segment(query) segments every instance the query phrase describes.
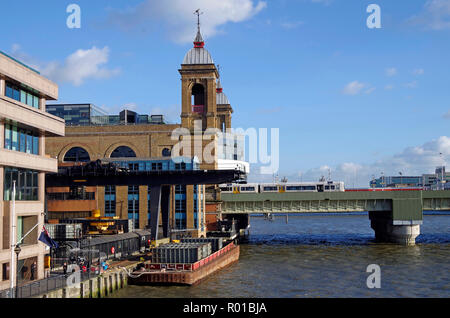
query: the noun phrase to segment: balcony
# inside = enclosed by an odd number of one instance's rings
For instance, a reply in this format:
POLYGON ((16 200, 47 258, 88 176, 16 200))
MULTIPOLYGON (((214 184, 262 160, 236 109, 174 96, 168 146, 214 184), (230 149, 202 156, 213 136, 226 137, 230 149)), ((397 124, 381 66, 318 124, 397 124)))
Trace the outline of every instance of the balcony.
POLYGON ((204 105, 193 105, 192 107, 192 111, 193 113, 202 114, 204 113, 204 107, 205 109, 204 105))
POLYGON ((5 96, 0 96, 0 119, 7 119, 21 123, 28 126, 40 129, 46 132, 46 135, 51 136, 64 136, 65 130, 65 120, 38 109, 32 107, 5 96))

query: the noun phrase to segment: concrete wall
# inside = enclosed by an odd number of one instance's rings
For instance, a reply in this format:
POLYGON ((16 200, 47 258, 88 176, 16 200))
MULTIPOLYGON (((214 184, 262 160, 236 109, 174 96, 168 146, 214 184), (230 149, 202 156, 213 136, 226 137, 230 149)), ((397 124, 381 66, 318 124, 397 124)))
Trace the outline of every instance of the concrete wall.
POLYGON ((123 288, 128 285, 128 275, 122 270, 116 270, 104 273, 100 276, 94 277, 88 280, 86 280, 77 285, 56 290, 50 292, 36 297, 34 298, 102 298, 112 294, 116 290, 123 288))

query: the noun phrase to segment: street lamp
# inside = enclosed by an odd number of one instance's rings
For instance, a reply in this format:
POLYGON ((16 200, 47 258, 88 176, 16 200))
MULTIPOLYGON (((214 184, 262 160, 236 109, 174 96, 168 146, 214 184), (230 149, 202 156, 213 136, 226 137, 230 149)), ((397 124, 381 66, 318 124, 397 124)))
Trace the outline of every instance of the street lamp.
POLYGON ((18 282, 19 272, 18 267, 19 255, 21 251, 19 244, 14 248, 14 252, 16 253, 16 283, 15 298, 18 298, 18 282))

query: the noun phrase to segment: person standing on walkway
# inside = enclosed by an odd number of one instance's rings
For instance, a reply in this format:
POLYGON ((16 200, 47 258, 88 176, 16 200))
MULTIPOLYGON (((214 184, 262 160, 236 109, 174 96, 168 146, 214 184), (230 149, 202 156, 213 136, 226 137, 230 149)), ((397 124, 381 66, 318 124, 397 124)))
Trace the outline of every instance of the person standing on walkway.
POLYGON ((32 266, 31 264, 31 275, 30 280, 35 280, 35 274, 37 265, 36 262, 33 262, 32 266))
POLYGON ((68 263, 64 262, 63 267, 64 275, 67 275, 67 264, 68 263))

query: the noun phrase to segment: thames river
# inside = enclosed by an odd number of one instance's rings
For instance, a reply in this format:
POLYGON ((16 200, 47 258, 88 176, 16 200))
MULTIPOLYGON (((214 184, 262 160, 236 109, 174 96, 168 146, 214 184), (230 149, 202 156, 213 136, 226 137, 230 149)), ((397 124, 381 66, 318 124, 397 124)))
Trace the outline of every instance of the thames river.
POLYGON ((239 262, 214 274, 198 285, 191 287, 172 286, 168 287, 129 286, 114 293, 111 297, 154 298, 162 297, 173 298, 183 297, 190 298, 231 298, 235 297, 254 298, 343 297, 450 297, 450 215, 425 215, 420 235, 415 246, 404 246, 374 243, 374 235, 367 213, 346 215, 313 214, 290 216, 287 224, 285 217, 278 216, 272 222, 259 217, 252 217, 249 243, 241 244, 241 253, 239 262), (368 288, 366 282, 369 275, 366 271, 369 264, 379 265, 381 272, 380 278, 381 288, 368 288))

